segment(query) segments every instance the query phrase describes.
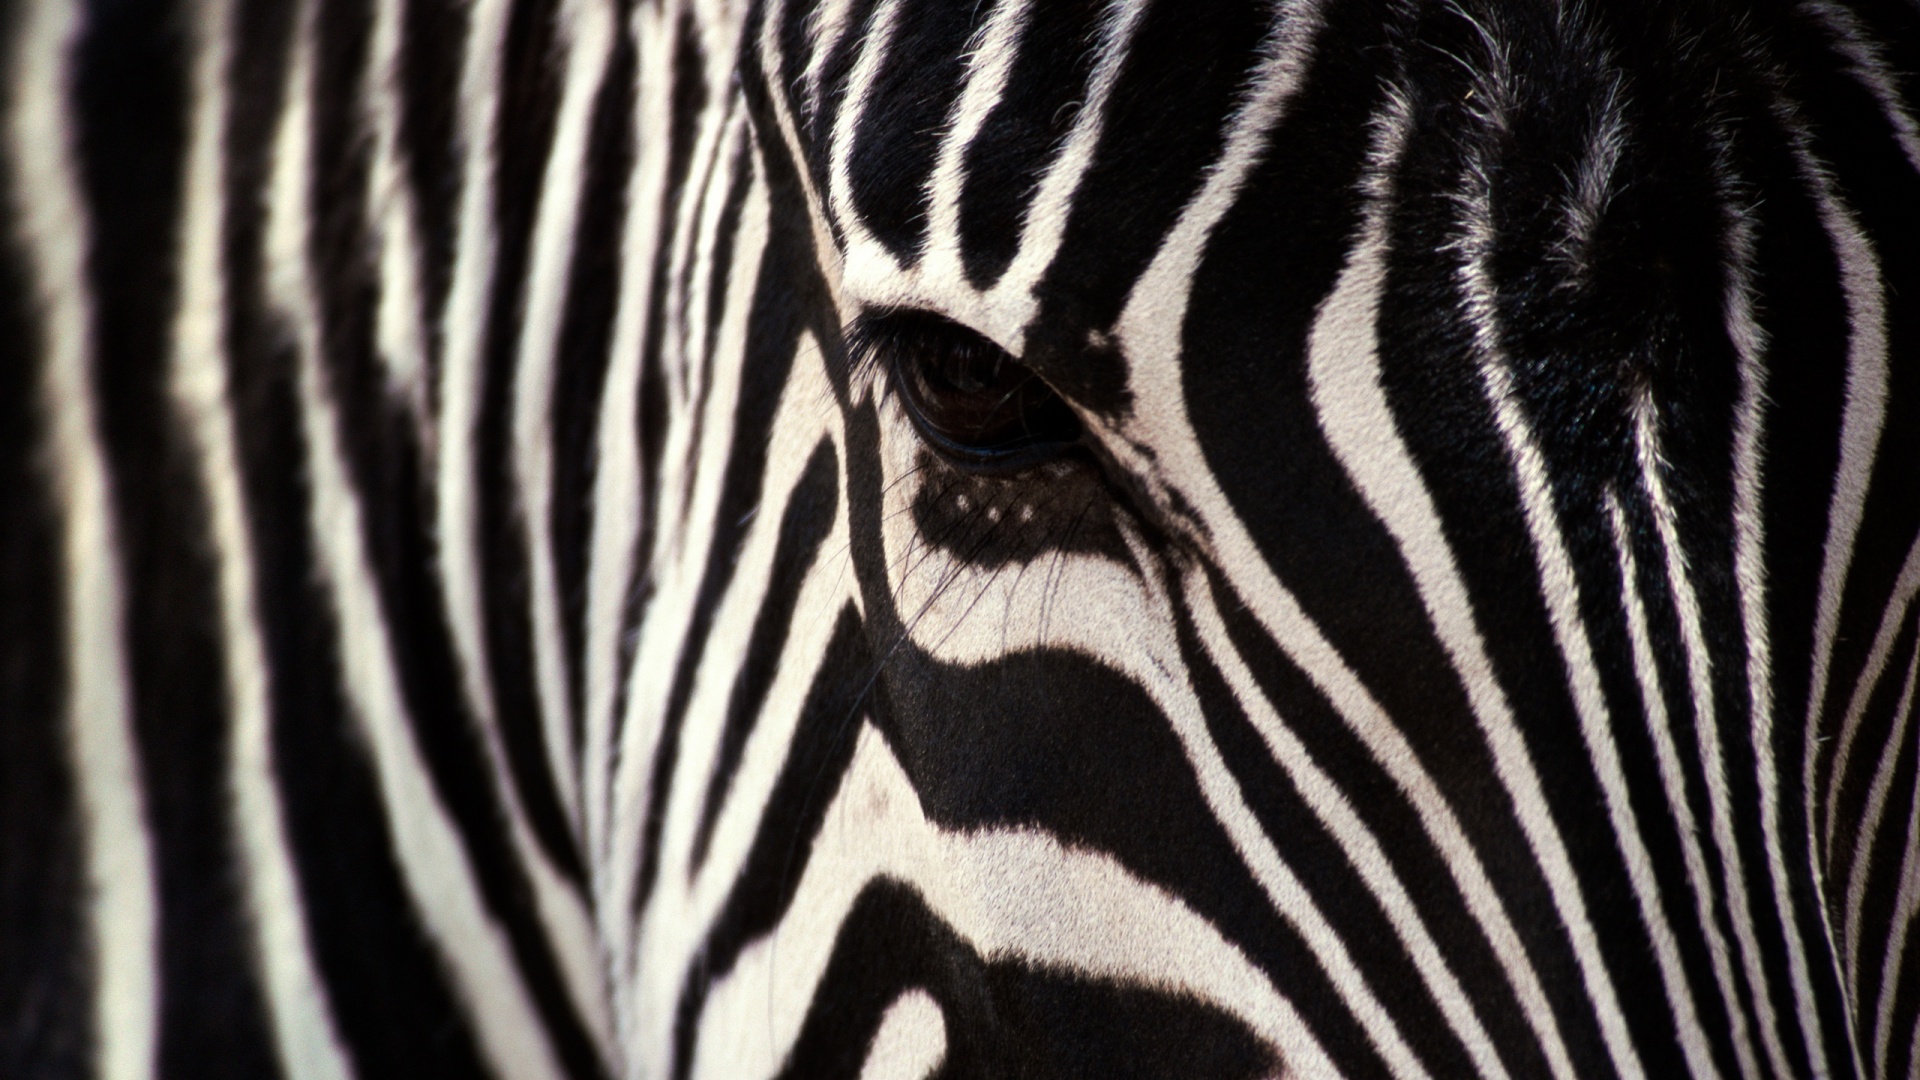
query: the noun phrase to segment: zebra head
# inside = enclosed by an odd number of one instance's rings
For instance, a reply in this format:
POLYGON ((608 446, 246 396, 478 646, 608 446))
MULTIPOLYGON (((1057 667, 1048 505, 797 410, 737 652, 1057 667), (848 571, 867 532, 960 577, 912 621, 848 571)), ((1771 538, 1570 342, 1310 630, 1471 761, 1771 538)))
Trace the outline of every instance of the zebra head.
POLYGON ((1920 1077, 1920 431, 1919 18, 1899 1, 1089 0, 27 0, 0 8, 0 1076, 694 1078, 1157 1076, 1767 1080, 1920 1077))
POLYGON ((686 911, 642 855, 636 1032, 717 1075, 766 1061, 805 1076, 839 1061, 962 1074, 1180 1065, 1202 1075, 1874 1076, 1911 1053, 1900 994, 1911 826, 1912 600, 1920 558, 1911 371, 1890 297, 1915 270, 1905 250, 1917 143, 1864 25, 1831 6, 1734 21, 1710 4, 1633 15, 1574 6, 766 1, 735 36, 661 18, 657 48, 737 54, 742 94, 706 111, 687 172, 686 344, 665 378, 702 427, 666 464, 661 497, 688 510, 678 542, 705 565, 734 550, 754 604, 699 608, 662 635, 661 663, 699 630, 687 691, 640 728, 639 761, 694 752, 692 793, 647 780, 663 828, 635 846, 716 881, 712 937, 675 936, 686 911))

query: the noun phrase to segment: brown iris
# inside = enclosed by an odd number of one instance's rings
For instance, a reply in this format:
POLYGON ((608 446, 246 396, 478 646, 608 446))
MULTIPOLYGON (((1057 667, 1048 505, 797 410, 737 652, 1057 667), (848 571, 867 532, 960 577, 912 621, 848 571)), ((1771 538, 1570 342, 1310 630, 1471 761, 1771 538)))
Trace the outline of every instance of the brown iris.
POLYGON ((990 340, 950 320, 924 312, 892 311, 863 318, 850 337, 856 355, 867 361, 886 362, 907 414, 928 444, 957 464, 974 469, 1014 472, 1067 452, 1079 444, 1083 433, 1077 416, 1044 380, 990 340))

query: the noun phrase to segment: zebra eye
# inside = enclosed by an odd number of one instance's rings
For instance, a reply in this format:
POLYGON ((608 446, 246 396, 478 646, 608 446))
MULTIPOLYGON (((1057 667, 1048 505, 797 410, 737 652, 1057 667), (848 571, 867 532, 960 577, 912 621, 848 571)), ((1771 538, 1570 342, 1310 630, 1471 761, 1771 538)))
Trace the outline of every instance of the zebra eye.
POLYGON ((1001 472, 1016 471, 1068 452, 1081 442, 1082 428, 1077 416, 1043 379, 986 338, 950 320, 922 312, 893 311, 863 320, 854 333, 856 353, 889 366, 888 374, 910 420, 928 444, 956 463, 975 470, 1001 472))

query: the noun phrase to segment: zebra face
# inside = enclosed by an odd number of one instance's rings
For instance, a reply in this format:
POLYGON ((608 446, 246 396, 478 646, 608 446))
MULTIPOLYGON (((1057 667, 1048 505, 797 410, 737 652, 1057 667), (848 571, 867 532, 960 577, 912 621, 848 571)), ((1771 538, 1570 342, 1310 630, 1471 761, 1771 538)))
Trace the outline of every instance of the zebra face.
MULTIPOLYGON (((768 491, 788 492, 773 573, 810 566, 787 613, 816 674, 792 729, 818 780, 769 803, 810 854, 766 889, 794 906, 758 928, 777 942, 803 910, 838 927, 796 1046, 826 1052, 825 1016, 856 1017, 847 1040, 962 1072, 1075 1061, 1132 1042, 1113 1017, 1139 1010, 1180 1057, 1222 1048, 1221 1075, 1784 1075, 1848 1057, 1831 923, 1806 814, 1842 781, 1815 754, 1832 649, 1835 540, 1809 549, 1790 516, 1859 520, 1839 430, 1877 430, 1886 402, 1836 393, 1886 370, 1880 294, 1810 281, 1813 263, 1769 262, 1756 237, 1774 228, 1860 270, 1850 219, 1766 80, 1721 81, 1776 39, 1670 12, 1653 36, 1696 43, 1681 62, 1602 15, 1317 6, 769 3, 744 30, 746 119, 726 120, 753 171, 727 174, 768 223, 756 253, 793 357, 772 433, 768 491), (1820 325, 1823 376, 1776 366, 1759 313, 1787 328, 1820 325), (1769 411, 1781 377, 1819 401, 1814 425, 1769 411), (1762 463, 1810 453, 1821 482, 1761 480, 1762 463), (1778 623, 1786 595, 1807 597, 1791 629, 1778 623)), ((766 985, 732 970, 709 1009, 746 1009, 766 985)))
POLYGON ((21 0, 0 25, 0 1075, 631 1078, 911 1077, 1878 1078, 1920 1076, 1920 308, 1920 120, 1920 20, 1885 0, 1565 2, 1246 0, 21 0))

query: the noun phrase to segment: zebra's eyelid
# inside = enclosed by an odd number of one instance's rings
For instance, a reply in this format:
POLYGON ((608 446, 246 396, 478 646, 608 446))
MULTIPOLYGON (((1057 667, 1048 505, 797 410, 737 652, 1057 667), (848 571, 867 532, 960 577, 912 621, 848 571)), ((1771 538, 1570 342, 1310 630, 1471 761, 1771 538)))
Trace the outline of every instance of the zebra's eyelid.
MULTIPOLYGON (((943 332, 951 334, 956 344, 972 339, 998 349, 996 345, 964 324, 934 310, 905 307, 875 307, 864 310, 844 324, 842 331, 843 350, 848 359, 850 373, 857 373, 873 365, 887 346, 897 349, 916 343, 907 340, 906 324, 920 335, 943 332)), ((1008 353, 1008 357, 1018 363, 1020 359, 1008 353)))

